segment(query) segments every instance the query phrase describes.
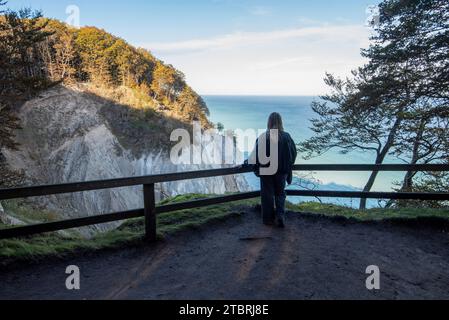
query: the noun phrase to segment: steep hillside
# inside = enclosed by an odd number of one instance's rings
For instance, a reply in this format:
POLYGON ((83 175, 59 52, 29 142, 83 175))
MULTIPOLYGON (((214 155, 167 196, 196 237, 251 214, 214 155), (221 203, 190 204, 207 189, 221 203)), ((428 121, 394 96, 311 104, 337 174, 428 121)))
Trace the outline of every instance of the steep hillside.
MULTIPOLYGON (((157 59, 148 51, 132 47, 123 40, 94 27, 74 29, 58 21, 45 19, 39 16, 31 18, 28 13, 27 17, 8 17, 0 19, 4 32, 0 35, 10 42, 2 42, 0 50, 12 52, 0 73, 0 77, 8 80, 1 83, 0 115, 8 115, 10 129, 0 133, 8 142, 0 145, 0 157, 2 184, 8 176, 8 185, 21 185, 52 184, 201 169, 213 167, 204 165, 173 165, 169 158, 171 144, 169 135, 175 128, 191 129, 191 121, 199 121, 204 129, 213 126, 207 118, 208 109, 202 98, 188 86, 181 72, 157 59), (17 30, 25 30, 24 35, 33 35, 34 43, 25 42, 17 30), (28 50, 15 50, 24 46, 28 50)), ((11 203, 3 206, 7 215, 15 218, 11 220, 18 224, 19 212, 45 212, 40 215, 46 220, 84 216, 132 209, 142 207, 142 189, 137 187, 56 196, 11 203)), ((208 193, 221 194, 226 192, 241 191, 248 188, 244 177, 230 177, 175 182, 156 186, 159 199, 183 193, 208 193)), ((28 215, 24 221, 40 222, 36 215, 28 215)), ((105 230, 116 224, 93 227, 100 230, 105 230)), ((215 142, 214 148, 218 150, 223 146, 222 142, 215 142)))
MULTIPOLYGON (((25 174, 28 184, 50 184, 93 180, 191 170, 215 167, 203 165, 173 165, 169 158, 169 150, 159 147, 160 141, 154 140, 153 135, 143 136, 144 142, 137 141, 133 147, 125 146, 122 141, 131 142, 132 136, 117 137, 112 128, 118 124, 113 124, 104 116, 105 110, 125 108, 131 108, 94 95, 82 87, 69 87, 60 85, 42 93, 22 106, 19 115, 23 129, 16 131, 16 140, 19 145, 18 150, 5 149, 3 153, 11 169, 25 174)), ((33 200, 33 203, 54 211, 65 217, 73 217, 140 208, 143 204, 141 187, 135 187, 48 197, 33 200)), ((246 180, 241 176, 183 181, 156 186, 159 199, 183 193, 192 193, 197 192, 219 194, 247 190, 246 180)), ((138 132, 152 131, 152 124, 148 123, 148 128, 144 126, 138 132)), ((165 120, 154 121, 154 126, 163 125, 165 120)), ((102 230, 111 226, 99 226, 102 230)), ((216 148, 222 148, 220 143, 216 148)))
MULTIPOLYGON (((213 126, 207 118, 209 111, 204 101, 186 82, 183 73, 153 56, 148 50, 133 47, 123 40, 95 27, 73 28, 59 21, 43 18, 40 14, 25 10, 20 12, 8 11, 2 17, 0 4, 0 161, 2 147, 14 148, 17 144, 12 140, 13 132, 20 127, 16 113, 21 104, 54 85, 60 83, 71 85, 87 84, 95 94, 111 100, 146 112, 145 117, 139 117, 138 122, 153 123, 155 112, 172 120, 179 127, 178 121, 188 124, 193 121, 199 121, 205 129, 213 126)), ((129 113, 124 114, 122 109, 110 109, 104 113, 111 119, 117 116, 134 115, 129 113)), ((170 122, 165 122, 167 128, 171 126, 170 122)), ((129 129, 128 134, 134 135, 129 129)))

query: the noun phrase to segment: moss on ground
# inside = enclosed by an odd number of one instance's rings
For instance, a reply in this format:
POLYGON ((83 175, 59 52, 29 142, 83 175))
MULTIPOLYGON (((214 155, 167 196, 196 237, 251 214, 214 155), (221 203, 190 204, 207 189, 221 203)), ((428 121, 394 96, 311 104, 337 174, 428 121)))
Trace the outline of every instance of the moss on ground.
POLYGON ((449 220, 449 208, 433 209, 435 208, 392 208, 388 209, 380 208, 376 208, 364 210, 360 210, 332 204, 323 204, 316 202, 308 202, 295 205, 290 203, 286 206, 291 211, 312 213, 315 214, 320 214, 333 217, 337 216, 342 217, 351 218, 362 221, 378 221, 386 219, 393 219, 397 218, 410 219, 434 217, 441 218, 449 220))
MULTIPOLYGON (((0 240, 0 266, 16 261, 37 260, 47 257, 61 257, 76 252, 115 248, 131 245, 143 245, 144 224, 143 217, 125 221, 118 229, 100 234, 90 239, 86 239, 80 236, 74 231, 70 232, 68 237, 57 233, 51 233, 22 239, 0 240)), ((167 235, 191 228, 197 228, 214 221, 220 221, 232 216, 237 217, 249 210, 259 203, 258 199, 254 199, 193 209, 161 214, 157 220, 158 237, 162 238, 167 235)), ((424 217, 435 217, 449 219, 449 209, 406 208, 402 209, 380 209, 358 210, 336 205, 308 202, 296 205, 291 203, 287 203, 287 209, 296 212, 304 212, 329 216, 341 216, 364 221, 397 218, 405 218, 412 219, 424 217)), ((190 194, 175 197, 161 202, 160 205, 211 197, 206 195, 190 194)), ((8 209, 19 209, 21 217, 30 217, 31 214, 24 212, 26 207, 20 208, 20 203, 10 203, 4 206, 8 209)), ((52 221, 54 217, 45 212, 37 213, 33 211, 33 220, 36 221, 38 216, 43 221, 52 221)), ((5 226, 0 224, 0 228, 5 226)))
POLYGON ((43 209, 39 209, 31 206, 24 200, 6 200, 2 201, 2 205, 5 211, 13 217, 18 219, 26 223, 46 222, 50 222, 57 221, 59 216, 58 213, 51 211, 43 209))
MULTIPOLYGON (((86 239, 73 232, 68 236, 63 236, 58 233, 51 233, 27 238, 0 240, 0 265, 11 263, 12 261, 35 260, 39 260, 48 256, 55 257, 62 257, 68 254, 80 251, 89 251, 101 249, 110 249, 130 245, 139 245, 144 244, 144 221, 142 217, 125 221, 120 227, 115 230, 100 234, 90 239, 86 239)), ((252 205, 256 204, 256 201, 242 201, 232 203, 161 214, 158 217, 157 223, 158 237, 162 238, 167 235, 191 228, 197 228, 214 221, 219 221, 232 216, 239 216, 252 205)), ((209 197, 205 195, 183 195, 161 202, 161 205, 209 197)))

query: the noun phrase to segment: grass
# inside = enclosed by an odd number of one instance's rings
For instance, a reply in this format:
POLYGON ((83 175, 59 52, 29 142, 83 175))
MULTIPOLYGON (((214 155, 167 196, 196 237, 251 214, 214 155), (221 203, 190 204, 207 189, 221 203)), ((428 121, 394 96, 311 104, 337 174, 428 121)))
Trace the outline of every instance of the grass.
MULTIPOLYGON (((15 261, 40 260, 47 257, 62 257, 76 252, 92 251, 100 249, 110 249, 133 245, 143 245, 144 225, 143 217, 124 221, 120 227, 115 230, 100 234, 90 239, 83 238, 77 232, 72 230, 67 237, 57 233, 51 233, 23 239, 0 240, 0 265, 5 265, 15 261)), ((159 215, 157 222, 158 237, 161 238, 188 229, 198 228, 214 221, 220 221, 232 216, 237 217, 260 202, 255 199, 200 208, 167 213, 159 215)), ((287 203, 287 209, 291 211, 318 214, 327 216, 352 218, 362 221, 402 218, 414 219, 424 217, 435 217, 449 219, 449 209, 433 209, 419 208, 397 209, 380 209, 358 210, 336 205, 308 202, 296 205, 291 203, 287 203)), ((7 211, 14 209, 18 210, 20 218, 30 217, 27 206, 19 202, 14 202, 3 205, 7 211)), ((209 197, 208 195, 190 194, 175 197, 161 202, 161 205, 209 197)), ((37 221, 37 216, 45 221, 52 221, 54 217, 47 212, 37 212, 33 209, 33 220, 37 221)), ((0 228, 6 227, 0 223, 0 228)))
POLYGON ((319 214, 332 217, 338 216, 341 217, 352 218, 361 221, 378 221, 386 219, 396 219, 394 218, 411 219, 433 217, 441 218, 449 220, 449 208, 436 209, 432 208, 404 208, 392 209, 376 208, 364 210, 353 209, 347 207, 329 204, 322 204, 315 202, 307 202, 296 205, 290 203, 287 204, 287 208, 292 211, 305 212, 315 214, 319 214))
POLYGON ((23 200, 7 200, 2 202, 5 211, 15 218, 16 218, 26 223, 45 222, 50 222, 57 221, 59 215, 55 212, 43 209, 31 208, 27 202, 23 200))
MULTIPOLYGON (((47 257, 63 257, 69 254, 81 251, 91 251, 101 249, 111 249, 131 245, 139 245, 144 244, 143 238, 144 232, 144 221, 142 217, 125 221, 120 227, 115 230, 100 234, 90 239, 86 239, 73 232, 68 237, 55 233, 45 234, 27 238, 3 240, 0 241, 0 265, 5 265, 17 261, 40 260, 47 257)), ((167 213, 159 215, 157 222, 158 237, 161 238, 174 233, 188 229, 198 228, 211 222, 223 220, 232 216, 239 216, 246 210, 247 206, 257 203, 254 201, 241 201, 238 202, 220 205, 215 205, 204 208, 200 208, 167 213), (246 209, 241 207, 246 205, 246 209)), ((210 197, 205 195, 183 195, 164 201, 160 204, 167 204, 201 198, 210 197)), ((20 210, 26 210, 25 207, 20 210)))

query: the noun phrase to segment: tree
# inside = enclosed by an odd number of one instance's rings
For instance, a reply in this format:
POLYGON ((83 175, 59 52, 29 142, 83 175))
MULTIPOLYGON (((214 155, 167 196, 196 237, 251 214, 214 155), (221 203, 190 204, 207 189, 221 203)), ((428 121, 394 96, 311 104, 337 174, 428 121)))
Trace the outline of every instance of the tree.
POLYGON ((2 82, 2 86, 1 90, 11 92, 16 91, 21 95, 25 94, 29 95, 38 90, 45 84, 45 75, 43 71, 43 64, 37 49, 38 44, 45 40, 51 34, 45 31, 46 23, 42 21, 42 13, 28 8, 17 11, 6 10, 2 18, 2 22, 0 26, 2 58, 1 62, 2 82))
POLYGON ((185 120, 189 122, 194 121, 200 121, 202 125, 206 127, 210 127, 211 125, 206 116, 210 114, 206 104, 202 98, 195 92, 193 90, 190 86, 186 85, 182 91, 178 96, 176 105, 177 109, 177 113, 183 115, 185 120))
POLYGON ((65 24, 55 20, 46 19, 47 23, 45 30, 51 33, 39 46, 41 56, 44 62, 48 78, 54 81, 62 81, 66 80, 71 81, 75 81, 76 71, 76 65, 79 59, 75 47, 74 29, 65 24))
MULTIPOLYGON (((444 162, 448 158, 449 152, 448 146, 449 136, 449 118, 436 114, 432 113, 433 109, 432 106, 423 105, 424 110, 419 110, 411 115, 407 115, 403 126, 400 131, 399 143, 393 148, 392 154, 407 163, 412 165, 444 162)), ((405 175, 400 190, 402 192, 410 192, 414 191, 413 180, 418 173, 409 170, 405 175)))
MULTIPOLYGON (((449 26, 449 2, 441 0, 386 0, 380 4, 380 19, 375 31, 370 47, 361 54, 369 60, 366 65, 353 72, 353 79, 339 80, 328 74, 325 82, 333 89, 333 93, 323 97, 324 102, 317 102, 314 107, 319 117, 312 122, 312 129, 316 132, 315 136, 299 146, 311 156, 325 152, 332 148, 339 148, 344 154, 354 150, 371 151, 376 155, 374 164, 382 164, 388 154, 405 157, 408 163, 428 163, 436 160, 443 150, 437 139, 428 139, 444 131, 444 118, 448 116, 448 109, 449 26)), ((379 172, 373 171, 363 191, 370 191, 379 172)), ((406 189, 415 173, 408 171, 403 184, 406 189)), ((366 208, 366 199, 361 199, 360 209, 366 208)))
POLYGON ((0 0, 0 147, 14 148, 15 144, 12 136, 14 131, 20 127, 15 109, 36 93, 52 84, 62 82, 92 82, 97 85, 108 88, 123 86, 131 88, 136 95, 144 98, 146 105, 165 104, 164 110, 170 110, 185 122, 197 119, 205 126, 210 126, 207 116, 209 111, 203 99, 186 84, 184 75, 173 67, 158 60, 147 50, 133 47, 123 40, 95 27, 85 27, 77 29, 57 20, 43 18, 42 12, 23 9, 18 11, 2 10, 6 3, 0 0))
POLYGON ((83 81, 91 81, 108 86, 114 84, 115 80, 113 71, 116 66, 114 62, 114 54, 113 46, 117 39, 104 31, 94 27, 88 27, 78 30, 75 41, 76 49, 79 53, 81 60, 81 72, 83 81))
POLYGON ((381 69, 385 64, 408 65, 413 72, 413 85, 410 89, 414 97, 426 97, 436 99, 435 103, 440 102, 446 105, 449 94, 449 76, 447 72, 449 68, 449 61, 448 57, 449 49, 448 41, 449 35, 449 2, 444 0, 386 0, 379 5, 380 15, 379 24, 376 29, 376 34, 373 38, 374 44, 368 49, 363 51, 363 55, 370 59, 370 68, 375 69, 381 69))
MULTIPOLYGON (((43 65, 38 52, 37 47, 41 42, 45 40, 49 33, 44 31, 46 24, 41 20, 42 16, 41 12, 28 9, 23 9, 18 11, 6 10, 2 9, 0 19, 0 158, 2 157, 1 150, 4 147, 13 148, 18 147, 12 136, 14 131, 20 128, 19 122, 14 109, 23 101, 30 97, 34 93, 47 85, 45 74, 43 72, 43 65)), ((4 6, 7 2, 0 2, 0 6, 4 6)))
MULTIPOLYGON (((2 147, 16 148, 16 144, 11 137, 14 130, 19 128, 18 121, 17 117, 13 116, 6 103, 3 96, 6 92, 6 84, 9 76, 6 68, 10 66, 9 60, 7 55, 9 51, 4 41, 0 41, 0 77, 1 89, 0 94, 1 98, 0 103, 0 162, 2 161, 1 157, 2 157, 1 151, 2 147)), ((0 40, 4 40, 4 33, 7 32, 7 22, 4 16, 0 16, 0 40)), ((0 1, 0 8, 6 5, 6 2, 0 1)), ((6 10, 0 9, 0 15, 4 14, 6 10)))
POLYGON ((158 61, 155 68, 153 75, 153 81, 151 87, 155 95, 156 99, 160 100, 166 104, 170 104, 174 102, 185 86, 184 75, 180 72, 171 66, 165 65, 162 62, 158 61), (162 99, 164 96, 166 99, 162 99))
MULTIPOLYGON (((381 69, 384 64, 393 64, 398 66, 409 65, 411 70, 411 84, 408 89, 413 102, 411 110, 401 131, 401 142, 393 154, 403 159, 403 154, 408 154, 407 163, 413 164, 439 162, 443 161, 448 151, 443 142, 448 140, 447 125, 449 114, 449 77, 447 71, 449 67, 449 2, 441 0, 417 0, 413 1, 397 0, 383 1, 380 7, 381 17, 377 36, 373 38, 376 43, 363 53, 370 61, 370 68, 375 69, 381 69), (403 146, 411 146, 410 151, 403 146)), ((418 173, 409 171, 405 174, 400 191, 413 191, 413 179, 418 173)))
MULTIPOLYGON (((414 191, 419 192, 447 192, 449 189, 449 174, 446 172, 429 172, 420 176, 416 179, 414 187, 414 191)), ((449 201, 421 201, 420 204, 425 207, 438 208, 444 207, 447 208, 449 207, 449 201)), ((447 159, 445 163, 449 163, 449 159, 447 159)))
POLYGON ((216 126, 217 130, 220 132, 224 131, 225 127, 221 122, 218 122, 216 126))
MULTIPOLYGON (((327 73, 326 84, 332 88, 332 92, 313 103, 312 108, 318 117, 312 120, 312 129, 314 136, 299 145, 300 151, 306 154, 307 159, 324 153, 336 147, 342 155, 355 151, 373 153, 375 157, 374 164, 382 164, 391 149, 395 145, 397 133, 403 121, 406 97, 399 96, 395 97, 386 97, 376 93, 382 88, 387 88, 391 81, 385 82, 377 81, 378 86, 369 85, 373 76, 369 74, 365 68, 353 72, 354 79, 340 80, 327 73)), ((373 186, 379 172, 373 170, 364 188, 365 193, 370 191, 373 186)), ((361 199, 360 209, 366 208, 366 199, 361 199)))
POLYGON ((19 124, 19 120, 15 114, 12 111, 10 107, 2 102, 0 102, 0 163, 2 160, 2 154, 1 149, 4 147, 12 149, 17 149, 17 144, 12 137, 14 131, 21 128, 19 124))

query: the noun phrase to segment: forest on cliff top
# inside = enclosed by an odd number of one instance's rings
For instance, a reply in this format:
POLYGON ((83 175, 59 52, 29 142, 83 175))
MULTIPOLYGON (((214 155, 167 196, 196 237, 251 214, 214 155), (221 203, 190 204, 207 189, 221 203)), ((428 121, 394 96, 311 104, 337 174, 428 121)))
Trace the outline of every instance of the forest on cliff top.
POLYGON ((173 118, 186 124, 192 121, 200 121, 205 128, 211 126, 207 117, 209 113, 207 106, 201 97, 186 83, 184 74, 171 65, 166 64, 152 55, 148 50, 134 47, 123 40, 95 27, 74 28, 57 20, 45 18, 41 12, 28 9, 13 11, 6 9, 6 2, 0 3, 0 123, 4 124, 0 129, 0 143, 2 147, 16 148, 12 132, 21 127, 16 115, 17 108, 25 101, 30 99, 39 92, 59 83, 70 85, 79 84, 88 84, 97 88, 96 94, 103 89, 106 93, 117 88, 127 88, 143 102, 139 107, 148 111, 166 114, 173 118))

